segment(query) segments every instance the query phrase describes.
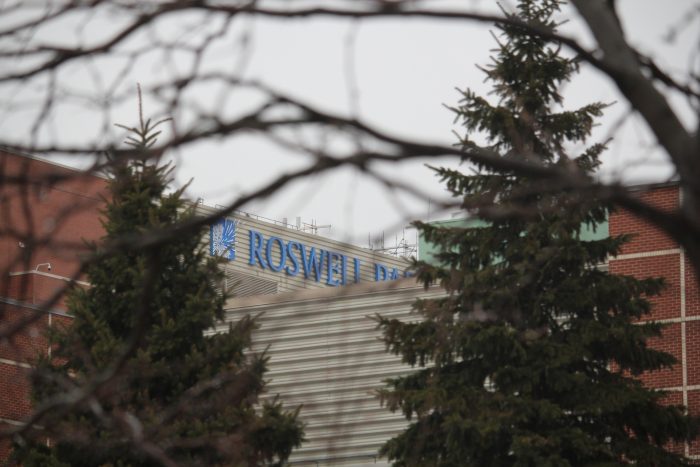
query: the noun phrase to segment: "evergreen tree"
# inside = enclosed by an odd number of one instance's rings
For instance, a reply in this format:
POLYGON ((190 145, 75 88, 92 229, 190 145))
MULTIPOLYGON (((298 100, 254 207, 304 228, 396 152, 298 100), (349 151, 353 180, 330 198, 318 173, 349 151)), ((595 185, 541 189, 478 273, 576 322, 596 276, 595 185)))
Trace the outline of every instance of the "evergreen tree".
POLYGON ((215 288, 222 278, 217 260, 205 254, 200 233, 188 233, 147 248, 124 248, 115 254, 99 255, 126 236, 162 231, 195 215, 182 198, 182 189, 167 195, 170 167, 150 163, 150 148, 159 132, 141 117, 140 128, 130 128, 134 157, 113 162, 103 223, 106 233, 102 243, 93 246, 98 259, 87 268, 90 287, 73 289, 68 296, 68 309, 74 318, 69 328, 56 332, 53 358, 40 362, 33 390, 37 407, 83 392, 87 395, 73 404, 67 415, 54 412, 40 422, 44 426, 20 453, 24 466, 145 466, 166 464, 247 466, 281 464, 302 441, 303 433, 297 411, 285 411, 277 400, 257 404, 263 390, 267 356, 247 354, 255 321, 247 317, 230 326, 227 332, 211 335, 205 333, 224 318, 223 306, 226 298, 215 288), (40 446, 48 436, 51 448, 40 446))
MULTIPOLYGON (((584 241, 581 230, 605 222, 611 205, 559 186, 543 186, 541 182, 516 173, 477 166, 471 175, 444 168, 436 170, 452 194, 460 199, 471 224, 461 229, 417 223, 426 239, 439 248, 435 263, 416 262, 417 277, 426 285, 439 282, 447 292, 444 298, 419 301, 415 306, 423 320, 409 323, 378 317, 387 347, 409 364, 421 367, 407 376, 390 379, 380 395, 391 411, 401 411, 411 423, 406 430, 385 444, 380 451, 398 466, 597 466, 633 463, 640 466, 685 465, 686 459, 663 448, 694 437, 698 421, 684 415, 683 407, 662 405, 665 393, 648 389, 632 376, 675 364, 673 356, 648 347, 648 338, 661 334, 661 325, 641 320, 651 311, 647 297, 660 293, 663 281, 610 274, 599 266, 621 250, 625 236, 584 241)), ((499 24, 500 35, 492 64, 484 70, 496 98, 494 103, 467 90, 455 112, 467 132, 460 143, 465 150, 486 149, 507 158, 577 170, 592 178, 605 145, 592 145, 570 159, 565 151, 583 146, 605 105, 596 103, 571 111, 558 111, 563 101, 557 90, 577 71, 577 60, 560 55, 559 48, 516 24, 499 24), (486 142, 480 147, 474 139, 480 136, 486 142)), ((552 32, 558 27, 553 17, 562 3, 556 0, 520 0, 512 19, 552 32)))

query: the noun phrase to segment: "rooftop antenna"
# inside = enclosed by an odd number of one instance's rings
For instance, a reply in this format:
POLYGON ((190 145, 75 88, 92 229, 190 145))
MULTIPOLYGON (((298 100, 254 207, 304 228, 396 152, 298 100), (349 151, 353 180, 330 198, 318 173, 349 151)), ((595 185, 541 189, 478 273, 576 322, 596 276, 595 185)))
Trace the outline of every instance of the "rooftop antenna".
POLYGON ((303 231, 309 230, 314 235, 318 234, 319 229, 326 229, 330 230, 332 226, 331 224, 321 225, 317 225, 315 219, 312 219, 311 224, 305 223, 303 223, 304 226, 303 231))

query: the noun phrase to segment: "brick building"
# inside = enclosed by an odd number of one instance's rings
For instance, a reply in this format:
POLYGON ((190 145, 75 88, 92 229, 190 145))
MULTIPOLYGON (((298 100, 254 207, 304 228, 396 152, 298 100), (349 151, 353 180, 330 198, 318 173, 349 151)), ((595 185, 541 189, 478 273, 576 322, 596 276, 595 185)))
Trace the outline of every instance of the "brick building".
MULTIPOLYGON (((625 211, 611 215, 609 221, 609 235, 633 234, 632 241, 625 245, 620 255, 609 261, 609 270, 614 273, 628 274, 639 277, 658 276, 665 278, 667 287, 661 296, 651 299, 654 305, 653 312, 647 319, 659 321, 667 324, 662 337, 651 344, 673 354, 680 363, 671 368, 645 374, 641 378, 647 385, 668 391, 670 403, 687 405, 691 413, 700 415, 700 308, 698 276, 677 244, 661 231, 625 211)), ((681 202, 679 187, 674 184, 656 186, 653 190, 639 194, 643 200, 657 207, 670 211, 677 209, 681 202)), ((700 441, 688 446, 681 447, 689 457, 700 460, 700 441)))
MULTIPOLYGON (((107 183, 104 178, 86 175, 80 171, 26 155, 20 155, 0 150, 0 292, 0 379, 0 426, 16 425, 30 413, 27 376, 31 363, 38 355, 50 352, 44 336, 46 328, 70 322, 61 293, 72 278, 84 285, 79 274, 79 255, 85 251, 85 240, 99 240, 103 231, 98 215, 107 183)), ((8 452, 8 440, 0 440, 0 459, 4 459, 8 452)))
MULTIPOLYGON (((403 266, 401 260, 246 215, 237 214, 209 234, 213 253, 228 228, 236 229, 230 262, 226 264, 227 281, 238 295, 227 304, 229 321, 249 312, 265 312, 255 342, 260 349, 269 345, 271 392, 280 392, 288 405, 303 404, 302 416, 307 424, 307 441, 291 460, 294 465, 377 465, 376 448, 405 425, 404 419, 381 408, 371 392, 387 377, 407 370, 395 356, 387 354, 368 315, 380 310, 393 316, 408 316, 412 300, 427 293, 410 279, 389 282, 403 266), (303 256, 303 247, 327 254, 327 268, 310 277, 284 270, 284 255, 288 255, 287 266, 302 267, 290 255, 303 256), (344 283, 354 285, 338 290, 329 289, 344 283)), ((30 412, 26 377, 34 357, 51 352, 43 335, 47 327, 70 323, 59 291, 73 278, 80 282, 78 257, 85 247, 81 239, 96 240, 103 234, 98 215, 107 180, 24 155, 0 152, 0 230, 0 333, 6 333, 25 320, 31 320, 9 339, 0 340, 0 426, 18 425, 30 412)), ((671 369, 643 375, 645 384, 669 391, 669 401, 687 405, 693 413, 700 414, 700 310, 698 280, 679 247, 665 235, 626 212, 612 213, 608 224, 609 234, 635 234, 620 256, 609 261, 609 271, 642 276, 665 276, 669 288, 656 300, 652 318, 669 324, 662 337, 652 344, 675 354, 680 363, 671 369)), ((680 204, 677 185, 664 185, 640 194, 645 200, 671 210, 680 204)), ((693 458, 700 459, 700 444, 677 447, 693 458)), ((0 442, 0 460, 8 456, 8 441, 0 442)), ((437 296, 441 290, 432 288, 427 294, 437 296)))

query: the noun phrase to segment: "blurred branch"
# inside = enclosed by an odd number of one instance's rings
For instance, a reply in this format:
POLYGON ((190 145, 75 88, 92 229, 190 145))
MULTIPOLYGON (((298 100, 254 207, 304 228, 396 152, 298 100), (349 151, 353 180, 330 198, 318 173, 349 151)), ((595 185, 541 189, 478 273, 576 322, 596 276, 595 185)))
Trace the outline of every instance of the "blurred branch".
MULTIPOLYGON (((146 83, 144 91, 167 105, 164 111, 173 116, 187 106, 192 117, 184 127, 174 126, 173 135, 152 148, 156 158, 204 141, 252 133, 310 156, 306 166, 278 176, 241 196, 211 215, 192 218, 160 230, 129 233, 103 245, 99 253, 88 258, 69 280, 76 281, 90 264, 111 255, 136 250, 156 252, 161 245, 185 233, 195 232, 257 200, 267 198, 293 182, 344 167, 354 168, 392 190, 399 190, 417 197, 427 197, 417 186, 381 174, 376 165, 449 155, 492 171, 514 173, 538 181, 542 192, 566 191, 584 199, 608 200, 659 227, 683 247, 694 266, 700 271, 700 174, 698 130, 687 131, 659 84, 686 97, 697 110, 699 95, 697 75, 690 72, 681 80, 650 58, 638 52, 626 39, 618 17, 606 0, 571 0, 596 41, 595 49, 584 47, 577 39, 508 17, 465 10, 429 9, 429 3, 374 0, 332 3, 338 6, 300 7, 294 2, 222 1, 197 0, 153 2, 94 1, 20 2, 2 8, 2 14, 25 12, 25 16, 0 30, 0 58, 9 64, 0 70, 0 83, 6 91, 11 84, 37 85, 37 103, 25 104, 36 111, 28 143, 3 135, 0 139, 0 149, 22 152, 88 155, 111 153, 114 159, 97 163, 83 173, 34 175, 0 171, 0 187, 16 189, 26 230, 3 221, 0 238, 25 242, 33 249, 49 245, 58 249, 78 247, 78 243, 57 243, 48 235, 40 235, 32 214, 32 191, 102 172, 117 160, 134 158, 134 152, 99 142, 43 142, 39 137, 59 105, 70 97, 89 102, 103 112, 107 123, 111 107, 133 97, 131 90, 120 93, 120 86, 142 57, 150 53, 162 53, 164 65, 175 63, 175 54, 186 53, 190 60, 185 72, 174 72, 163 81, 146 83), (620 122, 636 111, 642 117, 676 168, 683 193, 683 206, 670 212, 645 203, 632 191, 618 183, 606 183, 591 179, 570 165, 543 166, 527 153, 521 158, 503 158, 487 147, 460 148, 393 135, 359 116, 356 99, 361 91, 355 81, 351 49, 360 23, 377 19, 424 19, 464 23, 497 23, 515 26, 567 48, 617 86, 630 109, 620 122), (319 108, 257 81, 243 79, 241 71, 212 71, 206 64, 214 44, 230 35, 237 17, 302 21, 320 17, 353 20, 346 42, 345 72, 351 105, 350 116, 319 108), (69 16, 99 11, 115 18, 93 43, 57 43, 34 38, 38 31, 55 27, 69 16), (69 91, 70 78, 65 75, 70 66, 116 57, 125 61, 99 96, 69 91), (346 151, 290 143, 278 134, 286 130, 309 130, 345 135, 356 144, 346 151), (192 30, 160 36, 154 33, 152 42, 134 45, 142 33, 153 32, 155 25, 187 14, 200 14, 192 30), (262 96, 262 101, 246 113, 232 117, 226 114, 225 97, 233 90, 250 90, 262 96), (216 111, 208 112, 196 102, 187 104, 185 93, 197 86, 223 87, 216 111), (202 32, 195 41, 182 38, 193 30, 202 32)), ((6 435, 21 435, 53 414, 88 406, 106 424, 117 425, 144 455, 163 465, 174 465, 162 445, 152 442, 159 434, 144 433, 139 420, 130 411, 106 413, 100 405, 100 392, 118 379, 127 357, 135 351, 140 336, 139 330, 110 367, 88 381, 60 381, 66 392, 36 410, 23 426, 6 431, 6 435)), ((233 374, 214 378, 193 389, 161 414, 162 420, 171 420, 211 390, 225 383, 233 374)), ((11 339, 57 304, 66 290, 63 286, 24 318, 0 329, 0 339, 11 339)), ((494 216, 523 216, 528 212, 497 208, 485 199, 477 208, 494 216)), ((67 222, 82 206, 71 206, 56 214, 57 223, 67 222)), ((251 57, 249 30, 240 42, 243 60, 251 57)), ((6 111, 15 113, 18 107, 7 104, 6 111)), ((23 261, 19 254, 8 268, 23 261)), ((189 441, 213 444, 213 440, 189 441)))

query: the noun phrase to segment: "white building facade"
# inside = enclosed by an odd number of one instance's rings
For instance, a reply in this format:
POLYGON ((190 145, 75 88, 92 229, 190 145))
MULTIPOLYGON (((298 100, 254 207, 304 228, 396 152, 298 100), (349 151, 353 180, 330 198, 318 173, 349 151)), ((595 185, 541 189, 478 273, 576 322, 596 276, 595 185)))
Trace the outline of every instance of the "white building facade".
MULTIPOLYGON (((245 214, 238 213, 212 226, 209 237, 211 253, 225 258, 226 286, 235 295, 227 304, 227 321, 235 321, 248 314, 258 317, 259 328, 254 335, 254 351, 267 351, 269 356, 268 397, 279 396, 287 408, 301 406, 300 417, 306 425, 306 441, 291 457, 289 465, 340 466, 387 465, 386 460, 378 458, 378 450, 383 443, 406 427, 407 423, 401 414, 392 413, 382 406, 376 392, 387 378, 411 371, 397 356, 387 352, 373 318, 376 314, 408 320, 418 318, 410 312, 415 299, 441 295, 439 287, 428 291, 405 275, 407 260, 308 233, 289 225, 266 222, 245 214)), ((203 214, 208 208, 199 206, 203 214)), ((228 329, 225 322, 220 329, 228 329)))

